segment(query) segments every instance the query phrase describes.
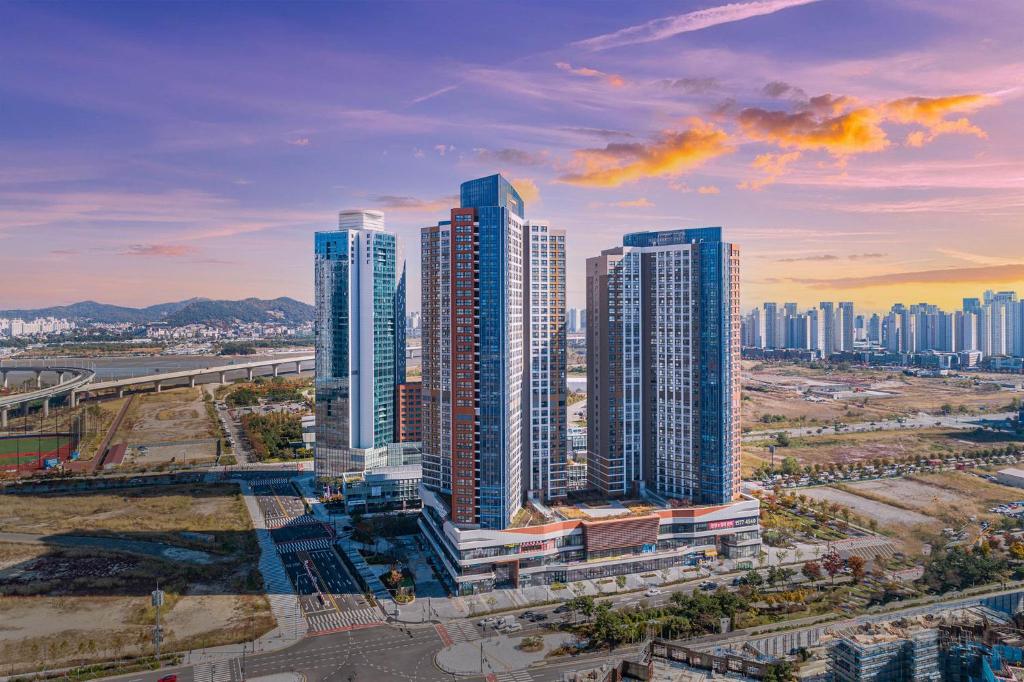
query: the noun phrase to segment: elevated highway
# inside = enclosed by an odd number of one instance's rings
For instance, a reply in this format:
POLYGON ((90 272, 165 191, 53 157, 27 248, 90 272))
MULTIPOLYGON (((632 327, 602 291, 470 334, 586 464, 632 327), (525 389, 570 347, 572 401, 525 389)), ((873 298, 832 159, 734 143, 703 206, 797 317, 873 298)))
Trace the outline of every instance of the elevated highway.
POLYGON ((297 373, 301 372, 303 363, 311 366, 315 361, 315 355, 304 355, 281 358, 267 358, 260 360, 147 375, 90 383, 84 390, 92 395, 104 390, 116 390, 122 396, 125 388, 148 385, 153 385, 157 392, 161 391, 164 384, 188 379, 189 386, 195 387, 197 378, 208 375, 217 376, 219 383, 226 384, 228 373, 243 372, 250 382, 255 376, 255 370, 270 368, 273 376, 278 376, 282 369, 291 370, 297 373))
POLYGON ((305 363, 311 369, 315 362, 315 355, 305 355, 263 359, 244 362, 145 375, 97 382, 93 370, 71 367, 29 366, 0 366, 0 377, 4 388, 9 387, 11 376, 17 374, 26 374, 35 378, 36 390, 8 395, 0 397, 0 428, 7 428, 9 410, 19 407, 25 407, 41 399, 44 415, 48 416, 51 398, 67 395, 72 408, 81 398, 95 396, 102 391, 116 391, 119 396, 123 396, 125 388, 152 385, 156 392, 160 392, 165 384, 186 382, 193 388, 201 376, 214 376, 221 385, 227 383, 228 374, 234 374, 237 379, 241 375, 251 382, 259 370, 269 369, 273 377, 288 371, 301 372, 305 363), (55 374, 58 383, 50 386, 43 386, 43 376, 49 373, 55 374))
POLYGON ((8 414, 10 409, 28 405, 41 399, 44 416, 48 416, 50 400, 58 396, 69 395, 71 404, 75 403, 76 393, 93 380, 95 375, 92 370, 70 367, 19 366, 17 367, 0 367, 0 380, 4 389, 9 387, 11 375, 18 373, 34 375, 37 389, 33 391, 0 396, 0 428, 6 428, 8 424, 8 414), (42 378, 47 372, 56 375, 57 383, 50 386, 43 386, 42 378))

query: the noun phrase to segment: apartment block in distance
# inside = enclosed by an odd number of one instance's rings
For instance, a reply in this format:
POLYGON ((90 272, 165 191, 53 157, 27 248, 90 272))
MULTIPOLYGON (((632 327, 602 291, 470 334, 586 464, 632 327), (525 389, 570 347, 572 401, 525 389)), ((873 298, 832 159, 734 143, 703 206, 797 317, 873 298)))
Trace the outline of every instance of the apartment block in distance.
POLYGON ((317 478, 335 478, 349 472, 361 472, 386 465, 388 448, 394 433, 396 385, 404 379, 405 358, 404 337, 404 267, 397 269, 398 251, 397 235, 385 230, 383 212, 367 210, 340 212, 338 230, 315 233, 315 284, 316 314, 315 333, 316 441, 314 461, 317 478))

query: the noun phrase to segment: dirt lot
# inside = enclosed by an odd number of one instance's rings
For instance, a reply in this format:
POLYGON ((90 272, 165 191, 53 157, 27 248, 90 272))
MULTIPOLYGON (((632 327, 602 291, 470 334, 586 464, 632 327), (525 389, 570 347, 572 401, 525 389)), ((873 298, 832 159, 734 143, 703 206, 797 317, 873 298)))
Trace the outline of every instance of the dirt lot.
POLYGON ((216 438, 218 431, 209 415, 204 401, 201 387, 192 388, 185 387, 165 390, 160 393, 145 393, 137 394, 112 442, 126 442, 130 448, 127 463, 141 466, 161 464, 169 462, 195 462, 212 461, 216 453, 216 446, 214 442, 168 445, 172 443, 216 438), (146 446, 146 452, 140 452, 137 446, 146 446))
POLYGON ((847 423, 873 421, 924 412, 937 413, 947 404, 959 412, 962 405, 966 413, 1001 411, 1013 398, 1024 397, 1020 392, 1002 390, 985 380, 1007 381, 1007 377, 980 375, 965 379, 956 377, 940 378, 910 377, 895 369, 814 369, 796 364, 743 361, 742 427, 755 429, 832 423, 838 420, 847 423), (851 396, 838 399, 825 398, 820 402, 808 402, 805 393, 809 388, 840 384, 853 388, 854 392, 851 396), (768 423, 762 420, 765 415, 778 415, 785 419, 768 423))
POLYGON ((800 492, 816 499, 826 499, 851 508, 853 512, 867 519, 874 518, 882 528, 911 545, 948 527, 961 527, 972 517, 994 521, 1001 517, 988 513, 988 509, 1003 502, 1014 501, 1024 498, 1024 492, 1018 489, 988 482, 970 473, 957 471, 922 475, 901 479, 885 479, 844 484, 841 488, 821 487, 807 489, 800 492))
POLYGON ((168 597, 161 618, 167 630, 167 649, 211 646, 245 640, 274 626, 255 563, 257 550, 249 519, 235 486, 169 486, 64 496, 0 496, 0 530, 42 534, 61 532, 107 534, 130 539, 157 540, 183 547, 195 547, 220 555, 216 562, 202 565, 119 551, 0 542, 0 674, 111 658, 150 651, 150 630, 155 616, 148 597, 158 578, 168 597))

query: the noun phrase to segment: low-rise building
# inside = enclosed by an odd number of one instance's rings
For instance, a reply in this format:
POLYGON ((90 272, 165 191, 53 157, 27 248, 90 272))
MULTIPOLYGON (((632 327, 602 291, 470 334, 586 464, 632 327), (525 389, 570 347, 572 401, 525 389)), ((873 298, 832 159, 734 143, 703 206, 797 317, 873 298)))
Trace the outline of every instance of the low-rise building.
POLYGON ((503 588, 553 584, 660 570, 676 566, 694 565, 723 556, 731 558, 755 557, 760 549, 759 500, 747 497, 722 505, 678 506, 651 499, 618 500, 594 504, 567 504, 548 507, 535 503, 528 504, 516 517, 512 526, 503 530, 488 530, 475 525, 456 525, 451 521, 448 502, 442 495, 423 488, 423 511, 419 522, 443 580, 452 593, 462 595, 503 588))
POLYGON ((421 480, 421 468, 418 464, 384 467, 360 473, 348 474, 343 478, 342 491, 347 513, 359 512, 363 513, 414 509, 419 508, 421 502, 418 492, 421 480))
POLYGON ((1024 488, 1024 470, 1015 468, 1009 468, 998 471, 996 474, 997 481, 1002 484, 1015 487, 1024 488))

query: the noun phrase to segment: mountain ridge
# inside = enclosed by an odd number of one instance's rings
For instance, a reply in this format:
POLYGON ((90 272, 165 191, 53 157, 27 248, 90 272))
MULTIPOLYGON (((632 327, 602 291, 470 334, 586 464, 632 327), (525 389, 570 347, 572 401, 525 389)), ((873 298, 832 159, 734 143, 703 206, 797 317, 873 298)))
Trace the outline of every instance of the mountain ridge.
POLYGON ((30 319, 38 317, 52 317, 111 324, 124 323, 137 324, 165 323, 171 326, 181 326, 187 324, 226 324, 236 322, 281 322, 287 324, 298 324, 313 321, 315 307, 289 297, 280 297, 272 299, 261 299, 253 297, 239 300, 221 300, 196 297, 184 300, 157 304, 138 308, 108 304, 87 300, 65 305, 31 309, 0 310, 0 317, 30 319))

